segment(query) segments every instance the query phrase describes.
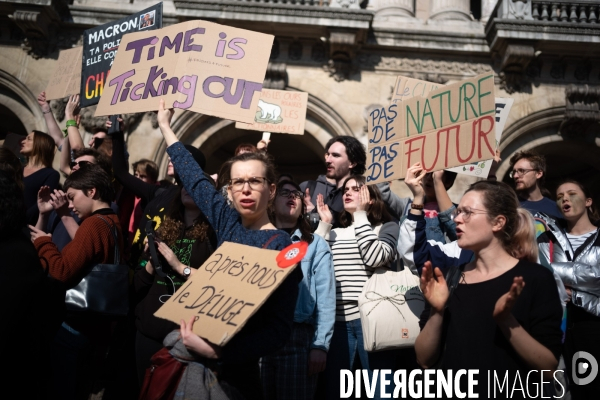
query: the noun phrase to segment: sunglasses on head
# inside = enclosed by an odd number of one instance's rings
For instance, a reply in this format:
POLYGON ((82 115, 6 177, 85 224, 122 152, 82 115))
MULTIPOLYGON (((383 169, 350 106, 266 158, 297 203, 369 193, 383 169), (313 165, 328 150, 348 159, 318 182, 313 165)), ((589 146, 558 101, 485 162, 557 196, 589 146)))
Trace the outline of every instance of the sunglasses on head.
POLYGON ((74 161, 70 163, 70 166, 72 170, 75 166, 77 166, 80 168, 81 168, 87 165, 92 164, 90 161, 82 160, 77 162, 74 161))

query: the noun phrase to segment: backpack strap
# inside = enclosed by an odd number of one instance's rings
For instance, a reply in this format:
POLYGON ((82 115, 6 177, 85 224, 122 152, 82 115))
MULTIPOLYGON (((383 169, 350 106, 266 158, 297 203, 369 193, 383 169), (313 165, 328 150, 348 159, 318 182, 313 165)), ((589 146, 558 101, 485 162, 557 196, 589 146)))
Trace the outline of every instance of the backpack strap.
POLYGON ((118 238, 117 231, 116 227, 112 225, 104 218, 100 215, 97 215, 109 228, 111 232, 113 235, 115 247, 114 254, 114 261, 113 259, 114 264, 120 264, 120 254, 118 242, 118 238))

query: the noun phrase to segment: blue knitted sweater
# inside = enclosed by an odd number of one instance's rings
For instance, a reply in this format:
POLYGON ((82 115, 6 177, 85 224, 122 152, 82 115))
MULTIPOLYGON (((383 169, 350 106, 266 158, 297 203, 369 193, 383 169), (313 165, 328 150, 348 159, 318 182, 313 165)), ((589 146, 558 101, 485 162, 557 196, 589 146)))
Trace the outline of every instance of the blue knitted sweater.
MULTIPOLYGON (((206 217, 216 233, 219 246, 226 241, 267 249, 280 250, 291 244, 290 235, 280 230, 251 230, 244 227, 238 212, 227 205, 224 198, 204 175, 201 168, 181 143, 177 142, 167 148, 167 152, 186 190, 206 217)), ((285 344, 291 333, 299 283, 302 279, 301 268, 296 268, 247 323, 223 349, 221 360, 224 364, 256 363, 260 357, 273 352, 285 344)))

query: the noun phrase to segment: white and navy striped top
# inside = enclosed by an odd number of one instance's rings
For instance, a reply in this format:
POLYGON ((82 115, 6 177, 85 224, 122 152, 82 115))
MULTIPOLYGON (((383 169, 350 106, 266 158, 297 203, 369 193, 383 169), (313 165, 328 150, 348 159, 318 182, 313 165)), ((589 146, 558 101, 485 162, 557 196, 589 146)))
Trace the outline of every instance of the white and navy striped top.
POLYGON ((393 221, 373 228, 370 224, 365 211, 356 211, 354 215, 354 223, 346 228, 338 228, 331 230, 331 224, 321 222, 315 233, 325 238, 331 246, 336 280, 336 321, 350 321, 360 318, 358 303, 358 298, 366 282, 373 272, 374 268, 387 266, 395 259, 397 252, 396 248, 399 234, 399 225, 393 221))

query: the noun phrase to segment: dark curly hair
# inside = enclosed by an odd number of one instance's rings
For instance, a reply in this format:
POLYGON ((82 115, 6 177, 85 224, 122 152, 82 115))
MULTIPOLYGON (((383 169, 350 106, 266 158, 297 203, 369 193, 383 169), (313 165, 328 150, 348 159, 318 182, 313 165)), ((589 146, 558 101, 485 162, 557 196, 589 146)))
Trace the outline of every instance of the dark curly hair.
POLYGON ((184 206, 181 200, 181 194, 182 186, 178 185, 177 188, 178 192, 167 206, 164 218, 160 226, 157 231, 157 236, 170 247, 174 245, 176 241, 183 238, 194 239, 202 241, 207 239, 210 225, 202 212, 198 217, 191 228, 185 229, 184 222, 184 206))
POLYGON ((347 156, 350 162, 356 165, 350 169, 353 175, 363 175, 366 169, 366 153, 364 148, 360 141, 354 137, 350 136, 337 136, 328 141, 325 147, 326 152, 328 152, 330 147, 335 143, 338 142, 345 146, 347 156))

